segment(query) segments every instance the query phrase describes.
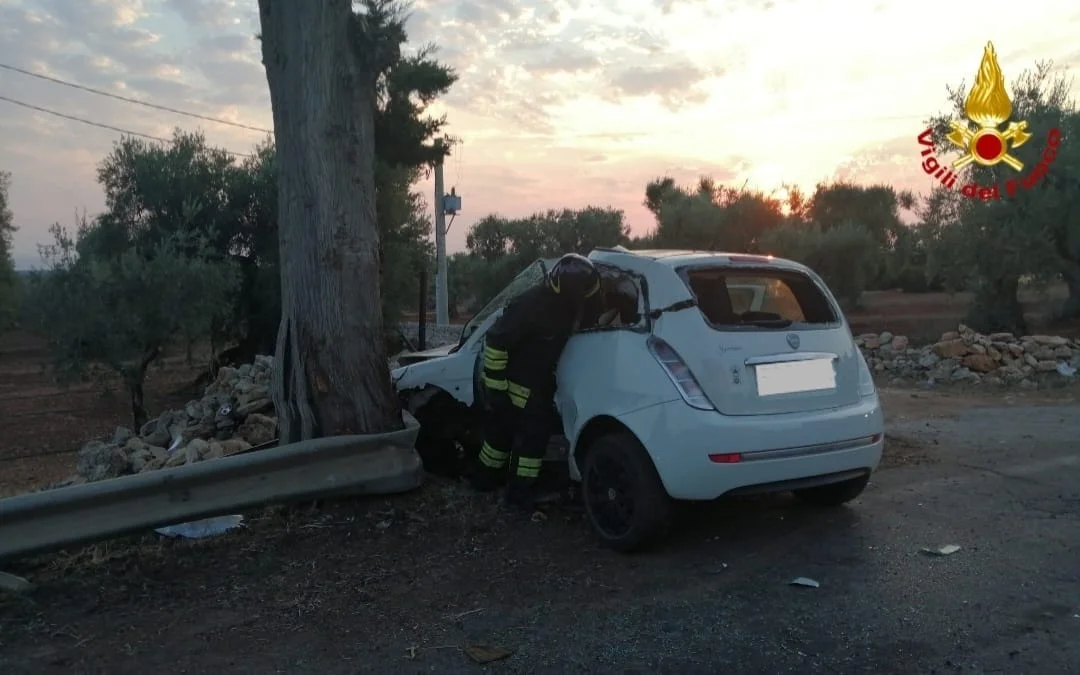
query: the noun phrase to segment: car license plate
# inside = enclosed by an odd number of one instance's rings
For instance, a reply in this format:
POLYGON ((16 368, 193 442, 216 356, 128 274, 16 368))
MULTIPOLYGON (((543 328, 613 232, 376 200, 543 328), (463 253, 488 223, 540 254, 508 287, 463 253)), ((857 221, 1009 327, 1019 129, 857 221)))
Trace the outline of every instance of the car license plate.
POLYGON ((768 396, 834 389, 836 385, 836 373, 831 359, 814 359, 805 361, 783 362, 757 365, 755 368, 758 396, 768 396))

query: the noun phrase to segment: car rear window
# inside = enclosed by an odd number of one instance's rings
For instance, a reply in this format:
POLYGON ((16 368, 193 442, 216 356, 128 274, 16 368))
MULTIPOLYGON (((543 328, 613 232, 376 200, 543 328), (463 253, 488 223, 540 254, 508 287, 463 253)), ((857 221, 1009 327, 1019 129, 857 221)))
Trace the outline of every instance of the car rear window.
POLYGON ((695 297, 698 308, 711 325, 717 328, 732 328, 743 327, 766 328, 809 327, 835 324, 839 320, 830 301, 814 281, 805 275, 796 271, 758 268, 697 267, 680 270, 680 275, 695 297))

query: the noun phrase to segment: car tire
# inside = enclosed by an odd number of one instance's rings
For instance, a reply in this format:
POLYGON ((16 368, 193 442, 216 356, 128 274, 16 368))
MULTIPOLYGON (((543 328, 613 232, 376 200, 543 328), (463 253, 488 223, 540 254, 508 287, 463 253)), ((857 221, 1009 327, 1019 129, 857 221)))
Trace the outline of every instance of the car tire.
POLYGON ((618 432, 599 437, 586 450, 582 468, 581 494, 588 520, 603 546, 621 552, 642 550, 659 544, 668 534, 672 518, 673 503, 666 491, 651 459, 639 441, 629 432, 618 432))
POLYGON ((842 505, 855 499, 866 489, 870 475, 866 475, 836 483, 793 491, 796 497, 809 504, 821 507, 834 507, 842 505))
POLYGON ((467 421, 469 417, 467 410, 447 394, 439 393, 417 411, 415 417, 420 424, 420 428, 415 446, 426 471, 430 474, 453 478, 460 476, 467 467, 471 454, 471 442, 467 421))

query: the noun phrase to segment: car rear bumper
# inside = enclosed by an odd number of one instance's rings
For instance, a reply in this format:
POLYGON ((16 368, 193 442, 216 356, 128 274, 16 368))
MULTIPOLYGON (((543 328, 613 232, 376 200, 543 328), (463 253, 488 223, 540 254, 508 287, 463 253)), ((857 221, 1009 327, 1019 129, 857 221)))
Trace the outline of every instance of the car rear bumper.
POLYGON ((857 405, 815 412, 752 416, 725 416, 716 412, 696 410, 681 401, 660 404, 622 415, 617 418, 634 433, 649 453, 669 494, 675 499, 710 500, 726 494, 794 489, 843 480, 875 470, 882 456, 884 420, 878 397, 863 398, 857 405), (709 457, 734 454, 738 457, 709 457))

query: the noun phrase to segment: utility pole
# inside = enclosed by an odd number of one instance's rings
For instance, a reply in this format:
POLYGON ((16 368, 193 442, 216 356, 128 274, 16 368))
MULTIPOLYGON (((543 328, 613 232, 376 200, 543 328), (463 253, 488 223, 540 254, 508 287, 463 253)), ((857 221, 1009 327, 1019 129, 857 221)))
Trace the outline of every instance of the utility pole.
MULTIPOLYGON (((436 272, 436 286, 435 290, 436 310, 436 325, 445 326, 449 324, 448 301, 445 210, 444 196, 443 162, 440 154, 434 168, 435 216, 436 272)), ((441 150, 443 146, 443 139, 437 138, 434 143, 437 150, 441 150)))

